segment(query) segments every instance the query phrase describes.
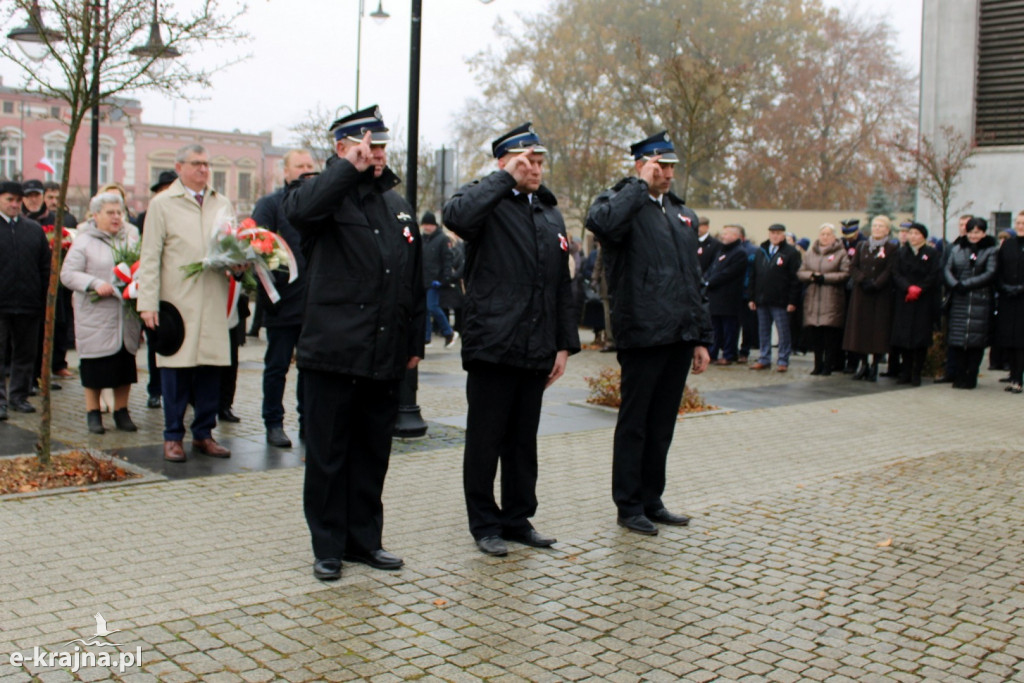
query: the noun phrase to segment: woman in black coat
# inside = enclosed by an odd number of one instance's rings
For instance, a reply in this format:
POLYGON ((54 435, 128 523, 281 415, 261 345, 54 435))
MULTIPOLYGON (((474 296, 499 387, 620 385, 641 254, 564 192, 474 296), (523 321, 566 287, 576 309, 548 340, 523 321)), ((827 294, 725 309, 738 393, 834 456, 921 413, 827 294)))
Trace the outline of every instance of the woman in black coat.
POLYGON ((968 220, 966 240, 953 246, 944 269, 944 280, 950 292, 947 345, 953 367, 957 368, 952 387, 971 390, 977 386, 977 376, 984 350, 989 342, 989 329, 993 306, 993 286, 996 275, 997 251, 995 240, 987 234, 987 221, 981 217, 968 220))
POLYGON ((940 296, 941 264, 938 252, 927 244, 927 228, 919 223, 912 223, 907 231, 907 242, 898 250, 896 260, 893 266, 893 279, 895 286, 895 295, 892 345, 901 357, 901 370, 897 383, 920 386, 923 367, 940 311, 940 296))
POLYGON ((896 256, 898 245, 890 240, 891 222, 885 215, 879 215, 872 220, 870 239, 859 241, 851 262, 850 273, 852 288, 843 341, 843 350, 863 357, 852 379, 877 380, 879 357, 889 352, 892 318, 892 285, 891 272, 896 256), (867 358, 868 354, 874 354, 869 366, 867 358))
POLYGON ((1005 240, 998 253, 997 286, 999 294, 999 306, 996 318, 995 345, 1005 348, 1010 360, 1010 383, 1005 390, 1014 393, 1022 393, 1022 378, 1024 378, 1024 210, 1015 217, 1014 235, 1005 240))

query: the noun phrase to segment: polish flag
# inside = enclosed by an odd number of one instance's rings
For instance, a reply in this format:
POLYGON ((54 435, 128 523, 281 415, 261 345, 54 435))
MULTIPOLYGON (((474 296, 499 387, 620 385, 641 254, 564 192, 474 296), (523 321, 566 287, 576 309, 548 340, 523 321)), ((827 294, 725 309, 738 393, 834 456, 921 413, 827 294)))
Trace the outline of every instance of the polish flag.
POLYGON ((38 169, 48 173, 52 175, 56 174, 56 170, 53 163, 47 158, 43 157, 36 163, 35 167, 38 169))

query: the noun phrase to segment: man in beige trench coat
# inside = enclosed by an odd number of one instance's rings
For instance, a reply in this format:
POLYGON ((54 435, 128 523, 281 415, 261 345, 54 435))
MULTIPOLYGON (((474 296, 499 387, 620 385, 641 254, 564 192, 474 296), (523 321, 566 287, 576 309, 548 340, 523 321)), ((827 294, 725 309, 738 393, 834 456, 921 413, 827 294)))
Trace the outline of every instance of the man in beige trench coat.
POLYGON ((200 261, 207 256, 213 232, 225 221, 235 217, 229 200, 209 186, 210 168, 206 150, 197 144, 184 147, 177 153, 175 168, 179 178, 149 203, 142 243, 138 308, 145 326, 154 330, 159 324, 160 301, 169 302, 179 311, 184 325, 184 339, 179 349, 171 355, 157 355, 157 363, 161 373, 164 416, 164 459, 182 463, 186 458, 182 442, 185 434, 184 417, 190 398, 194 399, 194 418, 191 425, 193 449, 214 457, 230 457, 230 451, 217 443, 212 436, 219 404, 220 367, 230 364, 227 313, 229 282, 223 271, 208 269, 187 280, 181 266, 200 261))

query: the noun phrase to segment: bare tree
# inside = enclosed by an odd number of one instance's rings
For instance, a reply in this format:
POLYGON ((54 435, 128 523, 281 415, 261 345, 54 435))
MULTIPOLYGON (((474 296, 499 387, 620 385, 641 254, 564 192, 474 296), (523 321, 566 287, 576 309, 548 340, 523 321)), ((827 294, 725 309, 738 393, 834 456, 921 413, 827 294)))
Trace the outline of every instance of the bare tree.
MULTIPOLYGON (((181 98, 186 85, 210 86, 211 75, 229 64, 204 67, 188 59, 172 60, 169 56, 197 54, 206 42, 232 42, 247 37, 234 26, 245 11, 245 6, 236 4, 226 10, 221 0, 201 0, 190 12, 157 14, 157 4, 150 0, 47 0, 37 3, 42 12, 34 12, 34 0, 8 0, 0 16, 3 23, 11 23, 26 15, 40 45, 46 50, 42 65, 34 63, 7 41, 0 44, 0 56, 19 67, 24 77, 24 90, 64 103, 67 107, 64 120, 68 127, 60 194, 55 225, 62 225, 73 152, 77 136, 89 111, 120 94, 140 90, 161 91, 181 98), (159 43, 151 41, 148 50, 138 50, 148 31, 158 25, 166 38, 159 43)), ((54 244, 46 303, 41 385, 42 404, 38 451, 41 462, 49 463, 51 451, 51 367, 54 331, 54 313, 62 252, 59 235, 54 244)))
POLYGON ((345 105, 333 112, 318 102, 315 108, 307 111, 304 119, 288 128, 295 135, 298 146, 309 150, 318 167, 322 167, 331 156, 335 154, 333 137, 329 130, 331 123, 342 115, 344 110, 352 111, 345 105))
POLYGON ((940 126, 936 136, 930 137, 922 135, 917 145, 898 139, 892 144, 913 164, 916 171, 916 182, 918 190, 930 201, 940 208, 943 236, 949 218, 969 208, 972 202, 968 201, 953 208, 953 195, 964 171, 973 167, 970 161, 977 151, 976 142, 951 126, 940 126))

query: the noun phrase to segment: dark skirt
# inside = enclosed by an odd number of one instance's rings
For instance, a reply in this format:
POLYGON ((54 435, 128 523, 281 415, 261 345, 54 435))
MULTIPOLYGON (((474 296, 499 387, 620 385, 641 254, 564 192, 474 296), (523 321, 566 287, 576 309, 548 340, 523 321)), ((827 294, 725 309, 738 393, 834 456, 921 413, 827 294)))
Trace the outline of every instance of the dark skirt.
POLYGON ((81 383, 84 388, 93 389, 113 388, 136 383, 137 379, 136 357, 123 347, 118 352, 110 356, 96 358, 80 359, 80 375, 81 383))

